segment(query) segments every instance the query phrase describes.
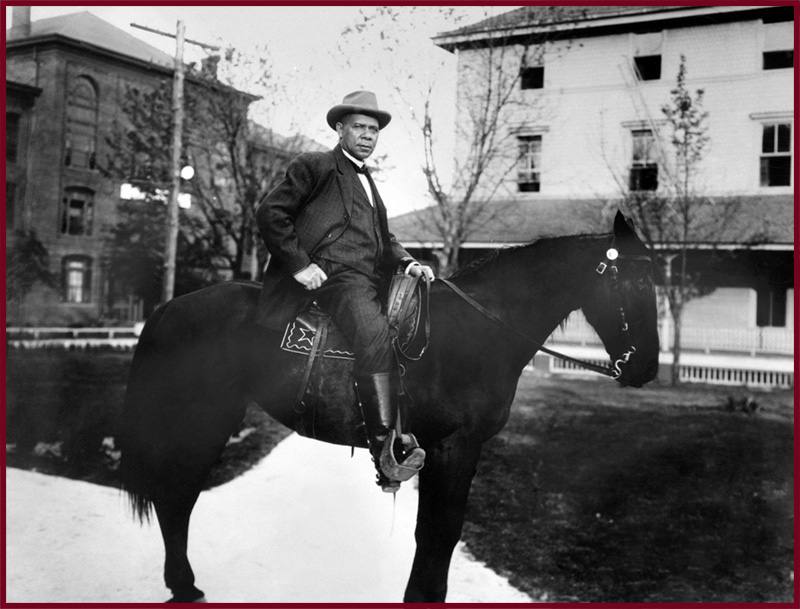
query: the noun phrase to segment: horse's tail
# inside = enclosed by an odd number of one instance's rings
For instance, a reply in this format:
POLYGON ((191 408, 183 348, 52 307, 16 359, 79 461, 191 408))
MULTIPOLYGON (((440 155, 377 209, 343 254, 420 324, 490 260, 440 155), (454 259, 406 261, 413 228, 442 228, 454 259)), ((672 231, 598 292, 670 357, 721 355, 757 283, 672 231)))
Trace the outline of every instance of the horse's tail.
POLYGON ((147 402, 155 397, 148 389, 146 379, 146 371, 154 354, 155 333, 166 307, 162 306, 155 310, 145 324, 136 347, 130 370, 123 408, 123 422, 120 440, 121 450, 120 476, 123 489, 127 492, 129 501, 134 517, 142 522, 150 522, 153 506, 153 498, 157 481, 151 466, 148 466, 145 456, 147 444, 154 438, 148 438, 141 422, 153 404, 147 402))

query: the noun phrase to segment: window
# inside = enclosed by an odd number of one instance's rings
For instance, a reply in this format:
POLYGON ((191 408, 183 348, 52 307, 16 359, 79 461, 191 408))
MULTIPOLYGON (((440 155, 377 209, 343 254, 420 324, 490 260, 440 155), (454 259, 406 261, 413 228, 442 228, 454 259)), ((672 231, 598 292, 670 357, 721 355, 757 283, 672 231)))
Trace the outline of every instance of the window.
POLYGON ((758 327, 786 327, 787 300, 787 291, 784 289, 763 289, 757 291, 756 322, 758 327))
POLYGON ((15 226, 16 214, 16 184, 12 182, 7 182, 6 187, 6 230, 13 230, 15 226))
POLYGON ((764 24, 764 39, 763 66, 763 70, 789 69, 793 68, 793 48, 794 44, 793 35, 793 22, 783 22, 764 24))
POLYGON ((653 55, 649 56, 641 56, 633 58, 636 69, 636 73, 637 79, 642 81, 657 80, 661 78, 661 55, 653 55))
POLYGON ((18 156, 19 132, 20 114, 7 112, 6 119, 7 141, 7 162, 16 163, 18 156))
POLYGON ((544 85, 544 66, 536 66, 534 67, 523 67, 520 73, 521 85, 521 89, 541 89, 544 85))
POLYGON ((652 130, 648 129, 632 130, 633 146, 632 164, 630 174, 629 187, 630 191, 655 191, 658 186, 658 165, 656 159, 656 142, 652 130))
POLYGON ((94 194, 91 190, 83 188, 67 188, 62 203, 60 233, 72 235, 92 235, 94 194))
POLYGON ((97 116, 97 93, 91 80, 85 77, 78 77, 69 91, 67 102, 67 137, 64 163, 69 166, 94 169, 96 162, 96 138, 98 117, 97 116))
POLYGON ((518 187, 519 192, 540 192, 542 135, 534 135, 532 136, 523 136, 519 137, 519 152, 518 187))
POLYGON ((661 77, 661 60, 663 40, 663 34, 661 31, 633 35, 633 60, 637 79, 641 81, 659 80, 661 77))
POLYGON ((793 68, 793 50, 785 50, 783 51, 771 51, 763 53, 763 69, 768 70, 793 68))
POLYGON ((792 163, 791 142, 791 123, 763 124, 761 157, 760 158, 760 185, 764 187, 791 186, 791 167, 792 163))
POLYGON ((70 303, 88 303, 91 299, 91 274, 92 260, 84 256, 67 256, 62 261, 62 273, 63 301, 70 303))

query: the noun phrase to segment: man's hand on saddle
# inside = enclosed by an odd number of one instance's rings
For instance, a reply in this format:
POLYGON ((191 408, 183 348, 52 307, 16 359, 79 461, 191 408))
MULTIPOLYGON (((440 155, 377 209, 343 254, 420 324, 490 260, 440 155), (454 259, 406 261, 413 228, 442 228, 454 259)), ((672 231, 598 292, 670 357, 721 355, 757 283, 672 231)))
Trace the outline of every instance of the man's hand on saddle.
POLYGON ((312 262, 311 264, 293 275, 296 281, 305 287, 306 290, 314 290, 320 287, 327 279, 326 273, 316 264, 312 262))
POLYGON ((426 275, 429 281, 433 281, 435 277, 434 278, 434 273, 431 267, 426 265, 422 265, 416 262, 410 264, 406 269, 406 274, 413 276, 419 276, 426 275))

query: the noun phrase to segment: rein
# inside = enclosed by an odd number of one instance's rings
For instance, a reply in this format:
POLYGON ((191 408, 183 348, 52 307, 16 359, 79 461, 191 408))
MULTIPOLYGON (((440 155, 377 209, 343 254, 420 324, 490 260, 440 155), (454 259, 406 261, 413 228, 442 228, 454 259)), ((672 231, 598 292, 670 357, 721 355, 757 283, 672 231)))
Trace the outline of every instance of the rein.
MULTIPOLYGON (((484 307, 450 281, 446 279, 438 279, 467 303, 486 317, 515 335, 536 346, 538 350, 584 368, 610 377, 615 380, 619 378, 622 371, 621 367, 627 363, 636 350, 631 343, 624 308, 620 302, 619 310, 622 321, 622 331, 630 347, 610 366, 601 366, 588 361, 577 359, 546 347, 540 342, 533 339, 516 329, 504 320, 484 307)), ((601 262, 595 271, 599 274, 603 274, 607 268, 611 269, 612 286, 615 293, 619 294, 617 281, 618 269, 615 263, 617 259, 645 260, 650 261, 649 256, 621 256, 613 246, 606 254, 607 262, 601 262)))

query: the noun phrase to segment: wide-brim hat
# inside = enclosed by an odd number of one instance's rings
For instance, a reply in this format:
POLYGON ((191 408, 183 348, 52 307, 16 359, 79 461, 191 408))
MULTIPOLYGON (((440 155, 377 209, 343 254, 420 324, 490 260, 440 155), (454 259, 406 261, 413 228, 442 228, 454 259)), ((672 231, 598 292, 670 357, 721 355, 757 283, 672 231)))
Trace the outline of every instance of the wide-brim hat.
POLYGON ((378 108, 377 99, 374 93, 369 91, 355 91, 345 96, 341 104, 335 106, 328 111, 326 118, 330 127, 335 130, 337 122, 339 122, 342 116, 353 113, 361 114, 373 117, 379 122, 379 129, 383 129, 391 121, 391 114, 378 108))

